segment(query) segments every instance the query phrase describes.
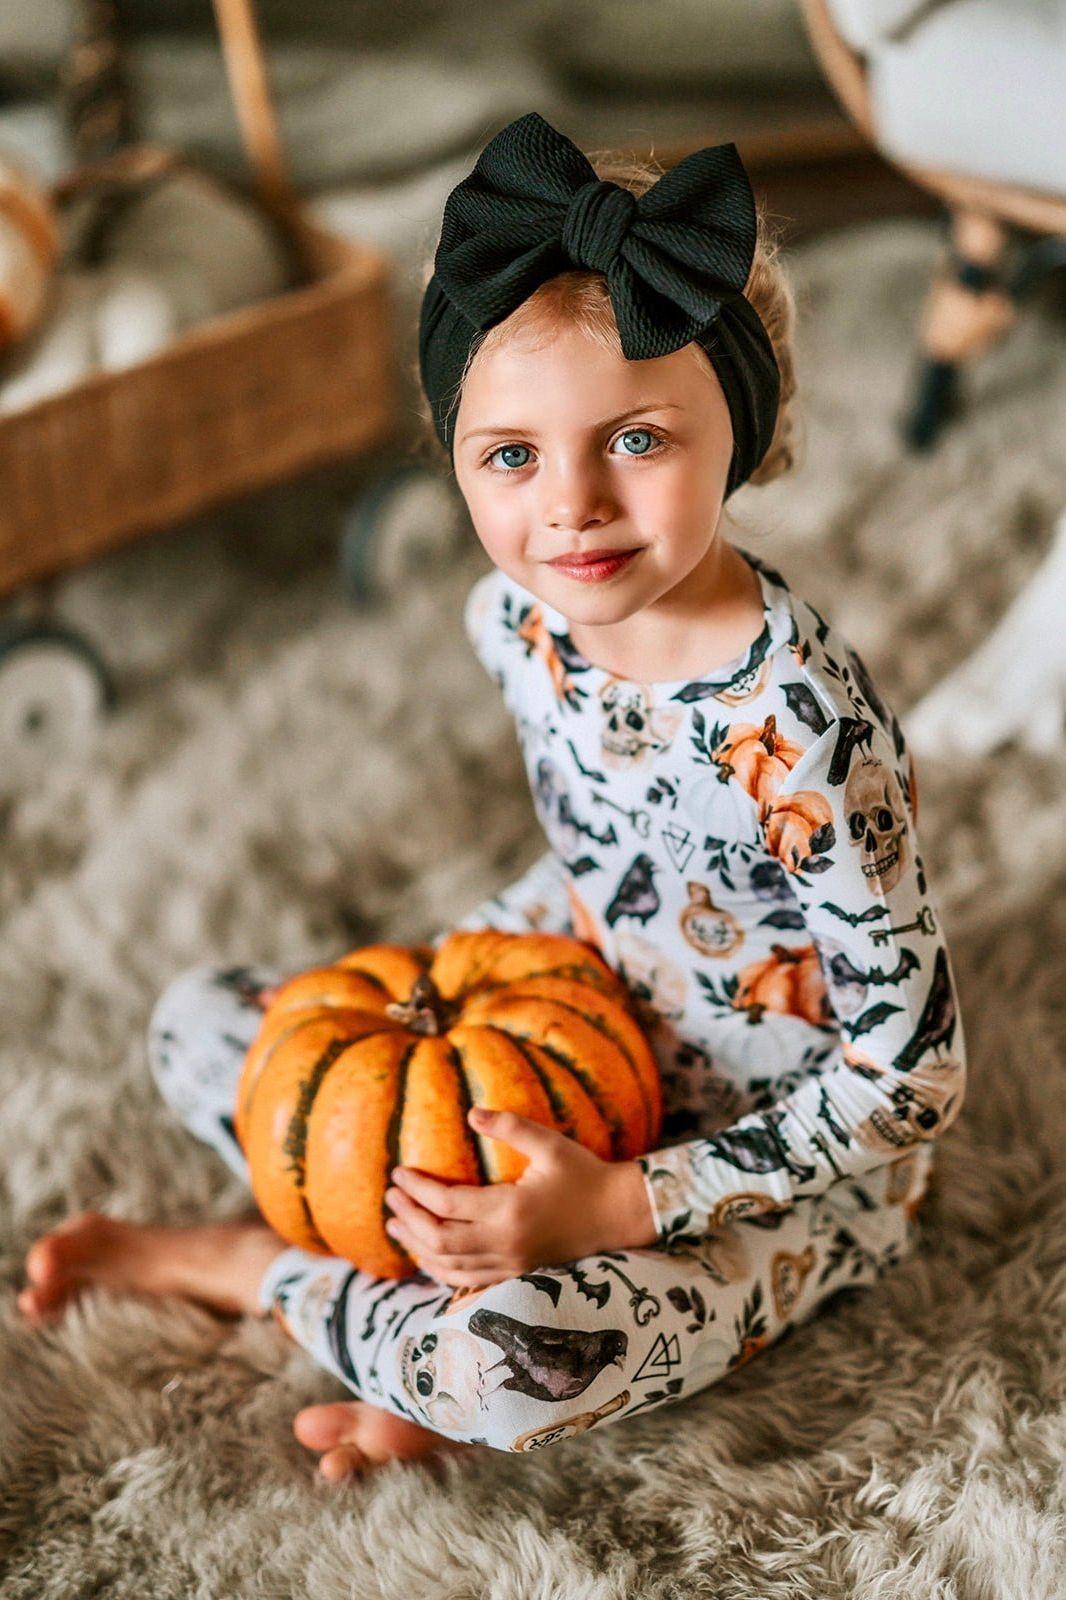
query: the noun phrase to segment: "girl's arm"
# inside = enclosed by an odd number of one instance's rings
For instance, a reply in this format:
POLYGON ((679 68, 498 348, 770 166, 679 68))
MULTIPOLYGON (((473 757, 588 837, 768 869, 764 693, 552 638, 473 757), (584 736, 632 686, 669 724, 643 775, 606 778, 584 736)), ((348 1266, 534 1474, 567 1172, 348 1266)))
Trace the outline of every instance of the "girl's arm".
MULTIPOLYGON (((560 859, 549 848, 517 880, 481 902, 451 927, 470 930, 486 926, 524 934, 532 930, 573 935, 570 904, 566 894, 567 875, 560 859)), ((515 640, 502 625, 499 613, 502 573, 495 568, 476 579, 463 604, 463 626, 474 652, 500 690, 511 709, 508 667, 512 664, 515 640)), ((430 941, 438 946, 450 927, 430 941)))
POLYGON ((958 1114, 965 1091, 965 1049, 950 961, 925 879, 915 828, 912 779, 903 742, 861 718, 840 717, 826 727, 760 808, 760 826, 767 853, 784 867, 796 899, 773 915, 785 941, 769 958, 736 975, 726 990, 727 1001, 757 1027, 763 1010, 794 1012, 840 1036, 840 1048, 832 1061, 771 1105, 712 1135, 638 1157, 660 1240, 701 1237, 730 1218, 790 1207, 798 1197, 818 1194, 842 1177, 860 1175, 943 1133, 958 1114))

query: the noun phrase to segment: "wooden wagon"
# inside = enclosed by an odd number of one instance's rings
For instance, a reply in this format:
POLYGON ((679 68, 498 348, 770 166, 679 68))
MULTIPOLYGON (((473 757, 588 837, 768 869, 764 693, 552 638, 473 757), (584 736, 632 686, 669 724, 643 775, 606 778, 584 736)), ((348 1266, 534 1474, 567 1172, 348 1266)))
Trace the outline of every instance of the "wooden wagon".
MULTIPOLYGON (((395 344, 388 256, 372 245, 335 234, 317 222, 292 189, 283 160, 252 0, 213 0, 228 74, 252 181, 236 187, 267 214, 290 256, 294 287, 268 300, 213 317, 133 367, 92 373, 67 390, 0 418, 0 596, 29 587, 31 614, 0 618, 0 760, 13 743, 49 749, 115 698, 114 679, 96 646, 49 616, 54 575, 139 536, 326 462, 371 451, 381 451, 383 464, 352 512, 345 563, 355 598, 369 598, 375 569, 369 548, 391 518, 395 526, 450 509, 451 491, 420 467, 393 454, 396 426, 395 344)), ((96 183, 137 184, 163 174, 183 158, 151 145, 132 145, 90 169, 79 168, 53 186, 57 206, 96 183)))

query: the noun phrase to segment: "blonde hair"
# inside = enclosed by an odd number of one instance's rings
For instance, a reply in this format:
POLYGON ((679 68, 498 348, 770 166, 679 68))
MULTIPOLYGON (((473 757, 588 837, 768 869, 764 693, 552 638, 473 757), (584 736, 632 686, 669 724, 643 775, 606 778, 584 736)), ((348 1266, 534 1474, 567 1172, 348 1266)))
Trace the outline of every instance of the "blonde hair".
MULTIPOLYGON (((755 252, 744 294, 758 314, 771 341, 780 372, 780 400, 773 438, 766 454, 748 481, 754 484, 766 483, 787 471, 795 462, 795 379, 793 341, 795 310, 791 285, 778 259, 780 246, 760 208, 755 252)), ((507 316, 473 341, 453 400, 452 415, 458 408, 463 386, 477 353, 498 348, 515 336, 546 331, 565 323, 575 326, 603 347, 623 353, 604 274, 576 267, 546 280, 507 316)), ((626 160, 606 152, 594 152, 588 157, 598 178, 614 181, 637 196, 645 192, 666 170, 653 161, 626 160)), ((420 397, 419 416, 429 451, 442 452, 428 401, 422 392, 416 363, 415 376, 420 397)), ((433 256, 422 262, 421 281, 423 290, 433 274, 433 256)))

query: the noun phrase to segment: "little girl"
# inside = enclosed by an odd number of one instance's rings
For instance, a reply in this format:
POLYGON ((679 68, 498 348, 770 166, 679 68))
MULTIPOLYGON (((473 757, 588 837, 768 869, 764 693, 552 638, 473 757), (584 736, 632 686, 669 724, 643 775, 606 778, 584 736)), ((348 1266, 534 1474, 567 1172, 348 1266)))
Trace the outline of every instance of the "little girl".
MULTIPOLYGON (((553 932, 591 942, 629 985, 656 1053, 664 1086, 664 1146, 633 1161, 604 1162, 567 1136, 510 1113, 470 1114, 470 1139, 508 1142, 529 1157, 517 1184, 449 1186, 413 1169, 394 1169, 389 1229, 420 1270, 402 1281, 378 1279, 344 1262, 289 1248, 259 1220, 182 1229, 127 1225, 92 1212, 65 1224, 32 1247, 20 1305, 32 1319, 55 1315, 82 1283, 191 1296, 225 1313, 270 1315, 359 1398, 301 1411, 295 1430, 332 1479, 377 1461, 480 1446, 526 1451, 685 1397, 722 1377, 814 1315, 838 1291, 872 1283, 914 1248, 934 1144, 963 1104, 966 1061, 950 962, 915 834, 916 787, 899 724, 852 647, 768 565, 724 540, 722 504, 743 482, 767 480, 790 465, 791 308, 787 287, 759 228, 750 188, 733 145, 698 150, 668 172, 589 159, 535 112, 503 128, 448 198, 420 324, 420 371, 433 423, 494 569, 469 591, 465 628, 517 722, 536 808, 551 849, 519 880, 455 926, 553 932)), ((149 1028, 149 1061, 162 1093, 189 1127, 247 1179, 231 1118, 237 1073, 280 973, 256 967, 199 967, 178 977, 157 1000, 149 1028)))

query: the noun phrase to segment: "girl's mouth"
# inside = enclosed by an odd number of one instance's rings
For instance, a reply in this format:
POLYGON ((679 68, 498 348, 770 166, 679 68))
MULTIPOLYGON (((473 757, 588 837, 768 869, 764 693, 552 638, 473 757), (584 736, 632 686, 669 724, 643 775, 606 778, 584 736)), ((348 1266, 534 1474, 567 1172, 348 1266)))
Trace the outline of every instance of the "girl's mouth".
POLYGON ((643 547, 639 547, 595 560, 579 560, 559 558, 549 563, 553 568, 583 582, 598 582, 610 577, 627 566, 643 547))

